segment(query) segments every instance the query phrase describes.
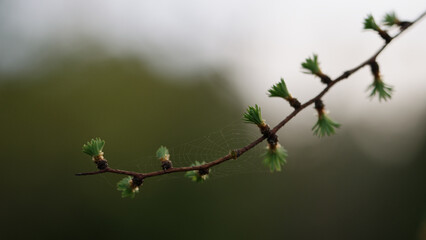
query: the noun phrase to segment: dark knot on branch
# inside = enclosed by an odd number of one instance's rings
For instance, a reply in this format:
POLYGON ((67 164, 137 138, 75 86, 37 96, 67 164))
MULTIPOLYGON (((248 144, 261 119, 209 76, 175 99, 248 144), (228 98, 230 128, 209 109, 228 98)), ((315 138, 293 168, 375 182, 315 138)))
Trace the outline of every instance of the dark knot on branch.
POLYGON ((322 100, 321 99, 317 99, 316 101, 315 99, 315 104, 314 108, 318 110, 318 111, 322 111, 324 109, 324 105, 322 100))
POLYGON ((134 187, 135 188, 141 186, 143 184, 144 180, 144 178, 143 177, 135 176, 132 179, 132 183, 131 181, 132 187, 134 187))
POLYGON ((322 83, 327 84, 327 85, 331 83, 332 81, 330 77, 325 74, 321 73, 320 74, 319 72, 318 77, 320 77, 322 83))
POLYGON ((173 165, 171 161, 169 160, 163 160, 165 161, 161 161, 161 166, 164 171, 165 171, 173 167, 173 165))
POLYGON ((104 170, 104 169, 108 168, 108 163, 106 159, 101 159, 99 160, 95 160, 95 164, 96 164, 98 169, 100 170, 104 170))
POLYGON ((211 169, 206 168, 202 168, 198 170, 199 175, 202 176, 209 174, 210 170, 211 169))
POLYGON ((298 98, 291 98, 289 101, 290 106, 294 108, 296 110, 300 108, 301 107, 301 103, 296 99, 298 98))
POLYGON ((378 63, 374 60, 369 63, 370 67, 372 73, 375 78, 379 78, 380 74, 380 69, 378 63))

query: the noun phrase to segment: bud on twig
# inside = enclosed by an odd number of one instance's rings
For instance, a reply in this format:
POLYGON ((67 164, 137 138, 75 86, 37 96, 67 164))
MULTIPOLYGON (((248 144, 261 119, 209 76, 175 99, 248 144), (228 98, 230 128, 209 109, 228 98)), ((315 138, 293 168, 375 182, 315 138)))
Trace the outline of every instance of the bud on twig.
POLYGON ((329 118, 325 112, 324 107, 323 101, 319 99, 315 101, 315 109, 317 110, 318 114, 318 119, 316 123, 313 127, 312 129, 315 135, 319 137, 322 137, 326 135, 329 136, 335 134, 335 128, 339 128, 341 126, 340 124, 335 122, 329 118))
POLYGON ((157 157, 161 162, 162 169, 165 170, 169 169, 173 167, 172 163, 170 160, 170 156, 169 152, 167 148, 163 146, 161 146, 157 151, 156 153, 157 157))
POLYGON ((308 58, 301 64, 304 69, 309 70, 303 73, 310 74, 312 74, 320 78, 321 80, 324 84, 328 84, 331 83, 332 80, 326 75, 322 72, 319 66, 318 57, 316 54, 313 54, 313 58, 308 58))
POLYGON ((383 20, 383 24, 390 27, 394 25, 395 25, 399 26, 401 30, 403 30, 409 27, 412 23, 407 21, 400 21, 396 15, 395 12, 390 12, 385 15, 383 20))
POLYGON ((278 143, 277 144, 273 146, 269 145, 267 146, 266 153, 263 155, 264 159, 263 161, 266 166, 268 166, 271 172, 277 171, 281 171, 281 165, 282 167, 286 163, 286 159, 288 155, 286 150, 278 143))
MULTIPOLYGON (((209 178, 210 169, 199 169, 201 170, 197 170, 187 171, 184 176, 190 179, 194 182, 203 182, 209 178)), ((207 163, 205 161, 201 162, 195 161, 195 163, 191 164, 190 167, 203 165, 207 163)))
POLYGON ((269 97, 280 97, 284 99, 290 103, 290 107, 291 106, 295 109, 296 109, 300 108, 301 104, 300 103, 297 99, 292 97, 288 90, 283 78, 280 79, 282 80, 278 83, 272 86, 271 89, 268 90, 269 93, 269 97))
POLYGON ((96 165, 99 170, 103 170, 107 168, 108 166, 107 160, 104 157, 104 152, 102 152, 103 148, 105 144, 105 141, 100 139, 101 138, 95 138, 83 145, 83 152, 91 156, 96 165))
POLYGON ((139 188, 143 183, 143 178, 139 177, 134 177, 128 176, 124 178, 117 183, 117 190, 118 190, 122 192, 122 196, 123 198, 127 197, 134 198, 137 192, 138 193, 139 192, 139 188))
POLYGON ((378 95, 379 101, 383 100, 386 101, 389 99, 391 99, 391 95, 393 91, 393 87, 388 85, 384 83, 381 77, 378 63, 375 61, 373 61, 369 63, 374 80, 373 83, 366 89, 372 89, 371 94, 370 92, 370 97, 375 97, 373 96, 378 95))
POLYGON ((270 133, 270 128, 265 122, 261 115, 261 111, 260 107, 256 104, 255 107, 249 106, 243 116, 243 120, 247 123, 254 124, 258 126, 261 132, 265 137, 269 137, 270 133))
MULTIPOLYGON (((267 139, 268 144, 267 151, 264 155, 264 163, 269 167, 271 171, 281 171, 281 166, 286 163, 287 152, 281 146, 278 142, 278 137, 275 133, 272 134, 268 125, 264 121, 261 116, 261 109, 256 105, 253 107, 249 106, 245 113, 243 117, 246 123, 250 123, 255 124, 260 128, 261 132, 267 139)), ((269 91, 271 95, 282 97, 285 99, 291 97, 286 88, 284 81, 283 80, 269 91)))
POLYGON ((364 29, 368 30, 368 29, 376 31, 385 41, 387 43, 391 42, 392 38, 392 37, 389 36, 387 32, 381 29, 376 23, 373 16, 370 13, 364 20, 364 29))

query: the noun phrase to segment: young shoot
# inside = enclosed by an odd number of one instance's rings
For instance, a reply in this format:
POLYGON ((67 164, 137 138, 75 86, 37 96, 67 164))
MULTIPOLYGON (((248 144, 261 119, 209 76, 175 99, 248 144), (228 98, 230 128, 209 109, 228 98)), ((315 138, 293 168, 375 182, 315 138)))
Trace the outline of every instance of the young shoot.
POLYGON ((103 153, 102 151, 105 144, 105 141, 100 139, 101 138, 95 138, 83 145, 83 152, 89 155, 93 158, 98 158, 96 157, 103 158, 103 153))
POLYGON ((386 42, 387 43, 389 43, 392 39, 393 38, 389 36, 387 32, 381 29, 376 23, 373 16, 370 13, 364 20, 364 29, 369 30, 373 30, 377 32, 386 42))
POLYGON ((173 167, 172 164, 172 163, 170 160, 170 156, 169 152, 167 148, 163 146, 162 146, 157 150, 156 155, 159 160, 160 160, 162 165, 161 165, 163 170, 166 170, 173 167))
POLYGON ((255 107, 249 106, 243 116, 243 120, 247 123, 255 124, 256 125, 260 127, 264 127, 266 125, 261 115, 261 110, 260 108, 256 103, 255 107))
POLYGON ((390 12, 385 15, 383 20, 383 24, 390 27, 395 25, 399 26, 401 30, 403 30, 410 26, 412 23, 408 21, 402 21, 397 17, 395 12, 390 12))
POLYGON ((272 88, 268 90, 269 94, 269 97, 280 97, 288 101, 290 101, 292 98, 291 94, 289 93, 286 85, 283 78, 281 78, 281 81, 271 87, 272 88))
POLYGON ((370 13, 364 20, 364 29, 368 30, 381 31, 380 27, 377 25, 375 21, 373 16, 370 13))
POLYGON ((320 70, 318 59, 318 55, 314 54, 313 55, 313 56, 314 57, 305 59, 305 63, 304 61, 301 65, 303 69, 308 70, 303 73, 315 75, 320 78, 322 83, 328 84, 332 81, 331 80, 326 74, 322 73, 321 68, 320 70))
POLYGON ((286 150, 285 150, 279 143, 274 146, 268 145, 267 148, 266 152, 263 156, 264 158, 263 163, 269 168, 271 172, 277 171, 281 171, 283 165, 286 164, 286 160, 288 155, 286 150))
MULTIPOLYGON (((199 169, 201 170, 197 170, 187 171, 184 176, 190 179, 191 181, 200 183, 206 181, 209 177, 208 175, 210 171, 209 169, 199 169)), ((201 162, 195 161, 195 163, 191 164, 190 167, 203 165, 207 163, 205 161, 201 162)))
POLYGON ((397 17, 395 12, 390 12, 385 15, 383 20, 383 24, 387 26, 400 25, 400 21, 397 17))
POLYGON ((306 69, 307 71, 303 73, 309 74, 318 75, 322 73, 321 70, 319 66, 318 57, 316 54, 313 54, 313 56, 314 57, 305 59, 305 62, 302 63, 302 68, 306 69))
POLYGON ((319 137, 328 136, 335 134, 335 128, 339 128, 341 125, 342 124, 337 123, 332 120, 322 111, 323 112, 319 113, 317 122, 316 123, 313 127, 312 129, 314 134, 315 135, 319 137))
POLYGON ((373 75, 374 79, 373 83, 367 88, 367 90, 372 89, 371 94, 370 92, 370 97, 375 97, 373 96, 378 95, 379 99, 379 101, 383 100, 386 101, 391 98, 391 96, 393 89, 392 87, 384 83, 381 77, 379 64, 375 61, 373 61, 369 63, 372 75, 373 75))
POLYGON ((157 150, 156 155, 158 159, 162 161, 165 160, 169 160, 170 156, 168 149, 164 146, 159 146, 161 147, 157 150))
POLYGON ((139 184, 134 182, 135 179, 130 176, 128 176, 124 178, 117 183, 117 190, 122 192, 121 194, 122 198, 131 197, 129 198, 134 198, 137 192, 138 194, 139 190, 139 186, 143 183, 142 182, 139 184))
POLYGON ((391 95, 393 91, 393 87, 384 83, 382 79, 380 77, 378 78, 374 78, 374 79, 373 83, 369 86, 367 90, 371 89, 370 97, 374 97, 374 96, 378 95, 379 101, 383 100, 386 101, 391 99, 391 95))

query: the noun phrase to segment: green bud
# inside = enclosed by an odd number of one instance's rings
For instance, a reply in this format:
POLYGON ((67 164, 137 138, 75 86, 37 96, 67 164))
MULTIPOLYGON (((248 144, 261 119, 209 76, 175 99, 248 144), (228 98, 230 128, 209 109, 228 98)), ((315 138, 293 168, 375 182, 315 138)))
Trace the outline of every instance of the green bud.
POLYGON ((266 153, 263 154, 264 159, 263 162, 266 166, 268 166, 271 172, 277 171, 281 171, 281 165, 282 167, 285 163, 286 165, 286 160, 288 156, 287 151, 278 143, 276 146, 272 147, 270 146, 272 145, 268 145, 266 152, 266 153))
POLYGON ((166 147, 162 146, 157 150, 156 154, 157 158, 162 161, 168 160, 170 159, 170 155, 168 149, 166 147))
POLYGON ((364 29, 368 30, 369 29, 376 31, 381 31, 381 30, 377 24, 376 23, 373 16, 370 13, 364 20, 364 29))
POLYGON ((399 25, 400 24, 400 20, 397 17, 395 13, 396 12, 390 12, 385 15, 383 20, 383 24, 387 26, 399 25))
POLYGON ((280 97, 288 101, 288 100, 292 99, 292 97, 288 91, 288 90, 283 78, 280 79, 282 80, 278 83, 272 86, 272 88, 268 90, 269 94, 269 97, 280 97))
POLYGON ((121 194, 123 199, 124 198, 127 197, 134 198, 137 192, 138 194, 139 190, 139 186, 133 183, 132 177, 130 176, 128 176, 124 178, 117 183, 117 190, 122 192, 121 194))
POLYGON ((329 136, 335 134, 335 128, 338 128, 342 125, 338 123, 337 123, 332 120, 321 110, 318 115, 318 120, 312 129, 315 135, 319 137, 322 137, 326 135, 329 136))
POLYGON ((372 89, 370 95, 370 97, 374 97, 374 96, 378 95, 379 101, 383 100, 386 101, 389 99, 391 99, 391 95, 393 91, 393 87, 384 83, 381 78, 380 76, 374 78, 374 82, 369 86, 367 90, 370 89, 372 89))
POLYGON ((94 158, 103 156, 103 152, 102 151, 105 144, 105 141, 100 139, 101 138, 95 138, 83 145, 83 152, 89 155, 94 158))
POLYGON ((261 116, 261 110, 256 103, 255 107, 249 106, 243 116, 243 120, 247 123, 255 124, 256 125, 261 126, 265 125, 264 121, 261 116))
POLYGON ((302 68, 306 69, 307 71, 303 73, 309 74, 318 75, 322 74, 321 73, 321 70, 319 66, 318 58, 319 57, 315 54, 314 53, 312 58, 308 58, 301 64, 302 68))
MULTIPOLYGON (((197 170, 187 171, 184 176, 190 179, 191 181, 196 182, 203 182, 209 178, 208 172, 209 174, 209 169, 199 169, 201 170, 197 170)), ((206 162, 205 161, 201 162, 195 161, 195 163, 191 164, 191 167, 196 166, 198 166, 206 164, 206 162)))

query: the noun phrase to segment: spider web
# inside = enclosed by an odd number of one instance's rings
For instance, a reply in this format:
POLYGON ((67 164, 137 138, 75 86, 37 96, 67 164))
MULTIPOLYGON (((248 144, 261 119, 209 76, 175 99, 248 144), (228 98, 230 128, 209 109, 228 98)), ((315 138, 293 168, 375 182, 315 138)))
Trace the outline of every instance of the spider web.
MULTIPOLYGON (((189 166, 196 161, 201 162, 211 162, 226 155, 232 150, 240 148, 252 142, 261 136, 257 127, 250 125, 241 123, 241 119, 227 125, 221 129, 210 133, 199 138, 174 146, 168 146, 170 157, 174 167, 180 167, 189 166)), ((269 172, 269 169, 263 165, 261 155, 264 151, 265 143, 261 143, 235 160, 229 160, 224 163, 217 165, 210 169, 209 178, 220 178, 235 175, 243 174, 264 173, 269 172)), ((140 172, 148 172, 161 170, 160 163, 154 154, 150 156, 145 156, 139 161, 135 160, 135 164, 140 172)), ((156 177, 150 178, 150 181, 160 181, 178 178, 183 179, 184 172, 180 173, 173 173, 156 177)))

